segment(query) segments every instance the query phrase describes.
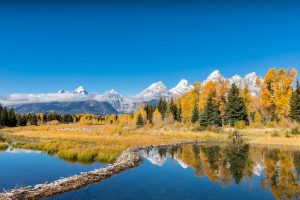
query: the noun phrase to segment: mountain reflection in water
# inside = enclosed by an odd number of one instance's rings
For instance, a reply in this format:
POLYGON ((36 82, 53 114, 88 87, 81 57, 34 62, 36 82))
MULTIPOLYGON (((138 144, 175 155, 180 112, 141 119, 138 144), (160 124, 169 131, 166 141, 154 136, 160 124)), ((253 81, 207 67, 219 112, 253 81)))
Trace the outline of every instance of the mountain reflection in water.
POLYGON ((176 161, 184 168, 191 168, 195 171, 195 175, 199 177, 205 176, 212 182, 220 183, 222 187, 236 184, 237 185, 248 179, 250 183, 254 176, 261 177, 260 186, 263 191, 270 191, 275 199, 300 199, 300 193, 299 179, 300 175, 300 151, 292 151, 288 150, 252 147, 248 144, 234 145, 205 145, 203 144, 199 145, 176 146, 165 148, 154 148, 142 151, 142 155, 154 165, 163 166, 169 157, 176 161))

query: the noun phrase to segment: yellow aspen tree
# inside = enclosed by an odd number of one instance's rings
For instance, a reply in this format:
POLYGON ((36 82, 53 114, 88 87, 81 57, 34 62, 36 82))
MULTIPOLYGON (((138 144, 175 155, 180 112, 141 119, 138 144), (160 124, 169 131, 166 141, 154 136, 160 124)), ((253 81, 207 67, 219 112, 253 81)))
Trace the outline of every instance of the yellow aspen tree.
MULTIPOLYGON (((216 82, 214 81, 208 81, 207 83, 203 85, 201 89, 200 96, 198 104, 199 105, 199 109, 202 113, 203 110, 208 96, 212 95, 214 100, 216 100, 216 82)), ((194 104, 190 105, 193 107, 192 105, 194 104)))
POLYGON ((274 90, 274 84, 276 81, 276 69, 271 67, 265 76, 263 84, 261 90, 261 107, 266 118, 269 119, 274 120, 275 116, 275 109, 274 90))
POLYGON ((260 127, 262 124, 262 118, 259 112, 257 110, 254 115, 253 121, 253 125, 256 127, 260 127))
POLYGON ((223 116, 224 113, 224 109, 226 102, 227 97, 226 96, 228 92, 229 88, 228 89, 228 84, 227 80, 223 79, 219 79, 219 80, 216 85, 216 102, 218 106, 218 108, 222 116, 223 116))
POLYGON ((182 109, 182 117, 184 122, 190 121, 195 103, 197 103, 199 94, 199 88, 197 87, 182 95, 179 100, 180 101, 180 105, 182 109))
POLYGON ((241 93, 241 97, 242 97, 245 104, 248 115, 249 117, 250 115, 250 113, 254 110, 251 110, 251 107, 253 100, 251 93, 251 92, 248 85, 246 84, 242 90, 241 93))
POLYGON ((158 110, 157 108, 156 108, 153 114, 153 124, 157 126, 161 126, 162 124, 162 120, 161 115, 158 110))
POLYGON ((286 71, 284 68, 280 68, 277 73, 277 80, 274 84, 274 95, 276 110, 276 116, 280 119, 287 118, 289 113, 290 108, 290 104, 289 103, 292 95, 293 89, 292 85, 296 76, 296 71, 295 69, 286 71))

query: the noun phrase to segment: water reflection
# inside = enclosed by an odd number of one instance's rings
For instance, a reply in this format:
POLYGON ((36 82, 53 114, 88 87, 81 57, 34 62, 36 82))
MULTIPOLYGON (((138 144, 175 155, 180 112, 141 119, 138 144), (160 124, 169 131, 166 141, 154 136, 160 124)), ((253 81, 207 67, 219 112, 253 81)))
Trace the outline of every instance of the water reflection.
POLYGON ((255 176, 259 177, 260 179, 259 183, 262 190, 267 192, 270 191, 275 199, 300 199, 300 193, 299 179, 300 175, 300 151, 292 151, 286 150, 251 147, 247 144, 242 144, 236 145, 230 144, 228 145, 199 145, 177 146, 166 148, 153 148, 142 152, 142 155, 154 165, 163 166, 167 159, 171 158, 175 160, 185 169, 189 167, 195 171, 195 175, 200 177, 205 176, 212 182, 220 183, 221 186, 226 187, 230 185, 238 185, 247 180, 251 182, 255 176))

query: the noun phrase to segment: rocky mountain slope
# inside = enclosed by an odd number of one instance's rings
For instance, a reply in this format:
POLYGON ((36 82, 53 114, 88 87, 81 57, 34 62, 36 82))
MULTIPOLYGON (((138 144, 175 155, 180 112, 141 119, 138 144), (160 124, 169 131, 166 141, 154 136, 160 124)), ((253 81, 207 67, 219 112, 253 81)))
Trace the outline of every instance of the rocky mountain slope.
MULTIPOLYGON (((186 79, 182 79, 175 87, 168 89, 164 83, 160 81, 153 83, 136 95, 129 97, 124 97, 114 90, 107 91, 103 93, 88 93, 86 89, 82 86, 80 86, 71 92, 66 90, 61 90, 56 93, 28 94, 12 94, 6 97, 0 97, 0 102, 5 105, 14 105, 17 112, 47 112, 50 110, 54 110, 61 113, 84 113, 86 112, 102 114, 121 113, 130 113, 134 111, 136 107, 146 102, 149 102, 155 104, 159 98, 167 98, 165 99, 175 98, 189 91, 194 88, 186 79)), ((248 85, 252 95, 257 96, 260 92, 260 88, 256 86, 257 79, 261 79, 261 77, 257 76, 255 72, 250 73, 242 77, 238 75, 235 75, 229 78, 226 78, 222 76, 219 70, 214 70, 203 82, 204 84, 210 81, 226 80, 229 86, 233 83, 243 88, 246 85, 248 85)))

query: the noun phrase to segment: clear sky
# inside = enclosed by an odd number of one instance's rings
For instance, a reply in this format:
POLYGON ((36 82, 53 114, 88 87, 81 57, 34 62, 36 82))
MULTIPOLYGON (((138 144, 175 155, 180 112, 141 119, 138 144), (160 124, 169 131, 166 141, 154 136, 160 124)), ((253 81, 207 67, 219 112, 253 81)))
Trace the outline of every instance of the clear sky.
POLYGON ((185 78, 191 82, 204 80, 210 72, 218 68, 225 77, 237 74, 244 75, 249 72, 255 71, 262 76, 270 66, 300 69, 300 4, 292 1, 201 1, 133 1, 111 1, 107 3, 99 1, 71 1, 66 0, 38 1, 0 1, 0 96, 18 92, 26 93, 51 92, 61 89, 73 90, 77 86, 82 85, 90 92, 103 92, 112 88, 124 95, 134 95, 153 82, 161 80, 170 88, 174 86, 180 79, 185 78))

